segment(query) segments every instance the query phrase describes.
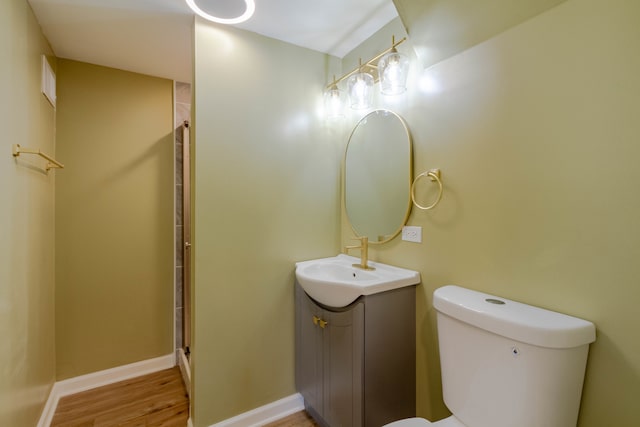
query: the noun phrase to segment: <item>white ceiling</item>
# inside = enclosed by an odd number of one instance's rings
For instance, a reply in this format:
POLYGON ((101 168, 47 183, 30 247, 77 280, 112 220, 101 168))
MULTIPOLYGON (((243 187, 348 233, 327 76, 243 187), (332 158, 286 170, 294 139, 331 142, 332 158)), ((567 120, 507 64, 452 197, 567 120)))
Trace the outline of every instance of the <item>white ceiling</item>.
MULTIPOLYGON (((193 14, 183 0, 28 0, 32 7, 45 35, 51 44, 56 56, 186 82, 191 82, 192 53, 191 48, 193 14)), ((341 58, 398 15, 391 0, 256 0, 256 13, 250 20, 235 27, 336 56, 341 58)), ((240 0, 199 0, 204 7, 207 2, 240 0)))

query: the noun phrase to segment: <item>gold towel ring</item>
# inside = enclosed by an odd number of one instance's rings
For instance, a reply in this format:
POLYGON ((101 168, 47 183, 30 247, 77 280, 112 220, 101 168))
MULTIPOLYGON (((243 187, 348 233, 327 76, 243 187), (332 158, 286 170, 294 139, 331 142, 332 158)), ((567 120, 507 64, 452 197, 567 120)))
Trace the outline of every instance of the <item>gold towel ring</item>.
POLYGON ((411 197, 414 204, 419 208, 423 210, 429 210, 433 208, 438 204, 442 197, 443 191, 443 185, 441 179, 441 171, 438 169, 433 169, 422 173, 416 177, 412 184, 411 189, 411 197), (418 180, 424 176, 428 176, 431 181, 436 181, 439 187, 439 191, 436 199, 434 203, 428 206, 423 206, 417 203, 415 199, 415 186, 418 180))

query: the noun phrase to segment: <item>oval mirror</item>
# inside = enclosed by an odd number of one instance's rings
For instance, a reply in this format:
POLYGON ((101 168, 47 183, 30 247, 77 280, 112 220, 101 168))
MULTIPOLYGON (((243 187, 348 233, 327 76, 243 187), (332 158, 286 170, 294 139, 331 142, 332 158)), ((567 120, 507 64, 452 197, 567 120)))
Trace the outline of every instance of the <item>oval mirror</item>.
POLYGON ((404 121, 399 115, 387 110, 375 110, 364 117, 357 124, 350 135, 345 154, 344 165, 344 204, 349 222, 357 237, 368 237, 370 243, 382 243, 390 241, 401 231, 409 215, 411 207, 410 191, 412 172, 412 151, 410 134, 404 121))

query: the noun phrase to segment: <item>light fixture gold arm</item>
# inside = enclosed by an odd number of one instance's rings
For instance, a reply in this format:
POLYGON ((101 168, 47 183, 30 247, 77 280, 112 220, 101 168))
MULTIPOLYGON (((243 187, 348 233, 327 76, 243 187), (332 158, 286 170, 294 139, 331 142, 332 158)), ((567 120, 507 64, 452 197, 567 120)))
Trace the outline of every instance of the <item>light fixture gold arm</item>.
POLYGON ((336 79, 335 75, 333 75, 333 80, 331 84, 327 85, 327 89, 331 90, 336 89, 337 89, 337 85, 338 81, 336 79))
POLYGON ((360 63, 358 67, 345 74, 336 80, 334 75, 334 81, 326 86, 328 90, 332 85, 336 85, 349 77, 354 74, 361 71, 368 71, 374 76, 374 81, 378 82, 377 66, 377 62, 381 57, 395 49, 399 45, 405 41, 406 41, 406 37, 404 37, 400 40, 396 42, 395 39, 395 35, 392 38, 392 46, 374 57, 368 60, 366 63, 362 64, 362 60, 360 58, 360 63))
POLYGON ((46 166, 46 172, 53 168, 64 168, 64 165, 41 151, 38 149, 35 150, 31 149, 23 148, 18 144, 14 144, 12 148, 12 153, 14 157, 18 157, 21 154, 34 154, 39 156, 47 160, 48 162, 46 166))

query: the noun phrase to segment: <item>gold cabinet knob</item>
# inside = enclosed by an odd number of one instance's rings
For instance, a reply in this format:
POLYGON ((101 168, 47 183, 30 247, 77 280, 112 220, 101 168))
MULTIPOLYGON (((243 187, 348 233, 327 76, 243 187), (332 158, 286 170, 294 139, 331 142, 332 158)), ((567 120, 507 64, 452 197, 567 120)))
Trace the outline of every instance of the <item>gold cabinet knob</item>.
POLYGON ((324 329, 327 326, 328 322, 324 320, 319 317, 314 315, 313 318, 313 324, 319 326, 324 329))

